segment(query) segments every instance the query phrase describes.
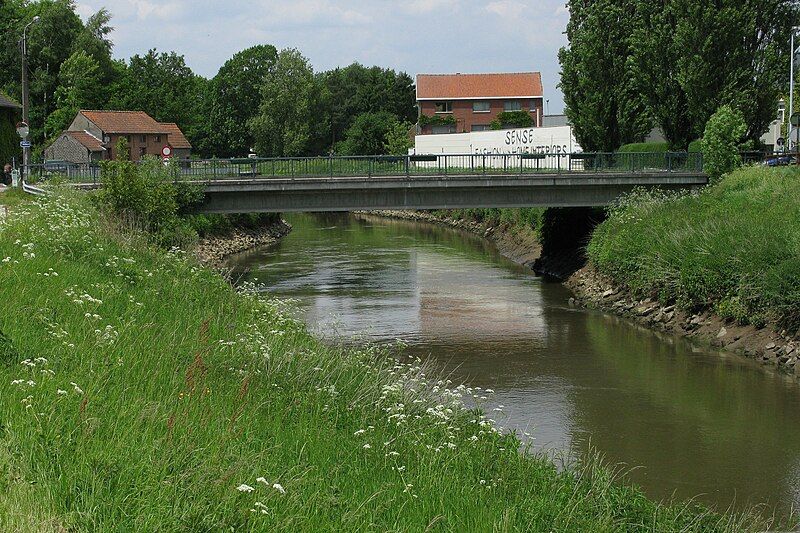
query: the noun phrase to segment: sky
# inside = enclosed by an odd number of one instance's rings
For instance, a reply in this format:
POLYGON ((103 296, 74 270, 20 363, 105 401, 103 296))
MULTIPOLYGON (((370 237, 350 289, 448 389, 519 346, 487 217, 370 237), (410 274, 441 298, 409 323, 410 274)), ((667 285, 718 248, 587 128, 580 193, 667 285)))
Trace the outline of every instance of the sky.
POLYGON ((559 80, 558 49, 567 43, 564 33, 569 16, 563 0, 224 0, 77 0, 77 11, 84 19, 104 6, 112 13, 114 56, 125 59, 153 48, 183 54, 188 65, 197 73, 207 77, 213 77, 221 65, 236 52, 257 44, 272 44, 278 48, 298 48, 311 62, 317 72, 356 62, 368 65, 377 65, 407 72, 413 76, 419 73, 465 73, 541 71, 545 94, 551 115, 563 111, 563 96, 556 86, 559 80))

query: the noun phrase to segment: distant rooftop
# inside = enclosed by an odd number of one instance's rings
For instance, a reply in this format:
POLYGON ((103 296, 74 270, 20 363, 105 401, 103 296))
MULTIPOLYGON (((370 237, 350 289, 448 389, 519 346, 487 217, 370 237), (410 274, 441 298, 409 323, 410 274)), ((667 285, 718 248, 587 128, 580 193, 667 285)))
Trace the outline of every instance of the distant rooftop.
POLYGON ((523 72, 520 73, 462 74, 418 74, 416 84, 417 100, 463 99, 531 98, 539 98, 543 96, 543 88, 540 72, 523 72))
POLYGON ((22 106, 4 93, 0 91, 0 108, 22 109, 22 106))
POLYGON ((193 147, 178 126, 174 123, 161 123, 168 131, 168 141, 169 145, 176 149, 190 149, 193 147))
POLYGON ((96 125, 106 134, 112 133, 117 134, 146 134, 150 133, 159 134, 169 134, 169 129, 156 121, 146 113, 142 111, 116 111, 94 110, 82 110, 79 112, 96 125))

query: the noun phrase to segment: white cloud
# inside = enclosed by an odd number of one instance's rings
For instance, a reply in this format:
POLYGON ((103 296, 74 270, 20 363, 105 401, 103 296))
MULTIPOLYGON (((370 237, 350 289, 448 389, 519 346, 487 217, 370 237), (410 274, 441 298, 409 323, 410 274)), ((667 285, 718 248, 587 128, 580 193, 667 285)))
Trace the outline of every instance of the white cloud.
POLYGON ((222 64, 236 52, 256 44, 272 44, 279 48, 296 47, 310 59, 316 70, 324 70, 356 61, 402 70, 413 75, 420 72, 486 72, 532 70, 541 70, 551 111, 560 111, 562 99, 556 88, 558 77, 557 51, 565 42, 563 32, 568 19, 563 0, 406 0, 77 0, 77 11, 84 19, 105 5, 112 14, 114 50, 117 57, 124 58, 144 53, 151 48, 183 54, 190 67, 203 76, 213 76, 222 64))
MULTIPOLYGON (((499 0, 488 4, 485 8, 486 11, 507 18, 517 18, 522 16, 529 9, 526 5, 516 1, 510 0, 499 0)), ((530 24, 530 20, 526 20, 526 23, 530 24)))

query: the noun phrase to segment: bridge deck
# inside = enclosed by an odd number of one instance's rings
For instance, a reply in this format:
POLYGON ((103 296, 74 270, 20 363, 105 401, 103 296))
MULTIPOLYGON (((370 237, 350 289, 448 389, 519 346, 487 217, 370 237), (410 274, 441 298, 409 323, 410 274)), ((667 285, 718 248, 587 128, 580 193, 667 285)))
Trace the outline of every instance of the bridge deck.
MULTIPOLYGON (((636 187, 675 189, 695 188, 707 184, 707 178, 702 171, 702 154, 660 153, 608 154, 582 153, 578 154, 500 154, 373 156, 178 161, 168 167, 174 181, 204 184, 206 200, 199 212, 216 213, 310 211, 343 211, 377 209, 435 209, 476 207, 603 206, 636 187)), ((44 178, 49 173, 57 173, 83 188, 100 187, 100 167, 90 165, 76 166, 50 164, 37 167, 44 178)))

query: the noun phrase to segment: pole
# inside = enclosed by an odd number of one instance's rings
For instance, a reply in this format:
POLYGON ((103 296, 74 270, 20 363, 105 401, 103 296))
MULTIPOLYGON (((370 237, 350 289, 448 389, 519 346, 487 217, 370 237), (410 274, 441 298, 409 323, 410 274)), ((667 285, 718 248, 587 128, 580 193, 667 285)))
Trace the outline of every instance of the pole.
MULTIPOLYGON (((794 44, 795 28, 793 27, 791 32, 790 53, 790 70, 789 105, 789 122, 787 132, 787 136, 790 143, 791 143, 791 135, 790 135, 792 126, 791 122, 793 113, 794 89, 794 70, 795 48, 794 44)), ((794 150, 798 150, 796 146, 794 150)))
MULTIPOLYGON (((29 85, 28 76, 27 53, 27 29, 40 19, 37 15, 33 20, 26 25, 23 30, 22 47, 22 89, 23 121, 29 125, 29 85)), ((23 181, 27 177, 28 167, 30 163, 30 148, 23 146, 23 164, 22 175, 23 181)))

